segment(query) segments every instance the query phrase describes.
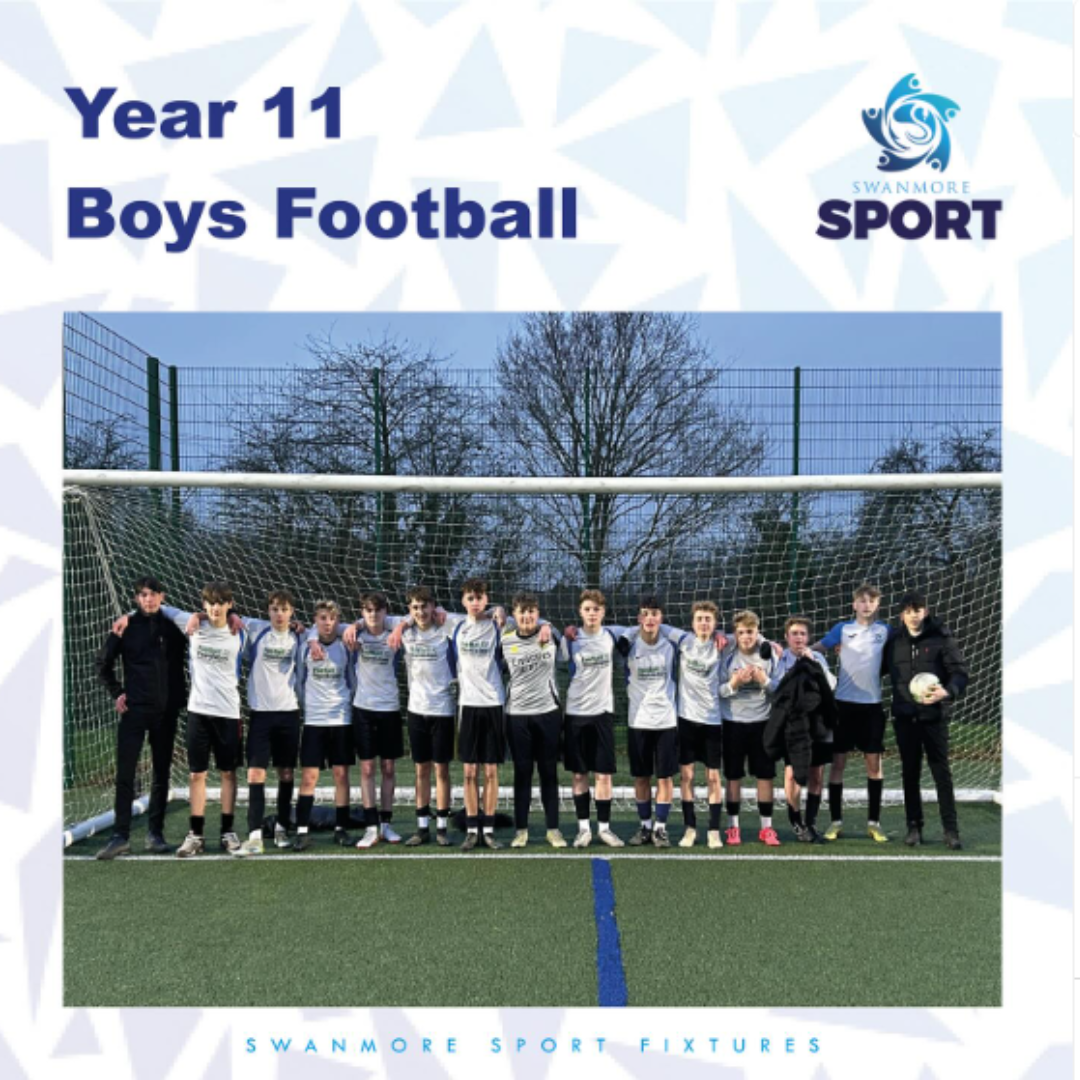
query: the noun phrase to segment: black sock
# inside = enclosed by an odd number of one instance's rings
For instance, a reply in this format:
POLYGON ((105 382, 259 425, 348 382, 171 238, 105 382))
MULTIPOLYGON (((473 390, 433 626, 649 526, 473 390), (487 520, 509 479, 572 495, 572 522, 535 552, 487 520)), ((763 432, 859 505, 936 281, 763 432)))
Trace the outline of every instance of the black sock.
POLYGON ((481 814, 480 816, 482 829, 485 832, 494 832, 494 815, 481 814))
POLYGON ((379 821, 378 812, 375 807, 365 807, 363 811, 363 820, 366 828, 376 827, 379 821))
POLYGON ((298 798, 297 803, 297 826, 307 828, 309 824, 314 802, 314 795, 305 795, 301 794, 298 798))
POLYGON ((760 816, 764 818, 771 818, 774 810, 774 803, 771 799, 767 801, 759 801, 758 805, 760 816))
POLYGON ((806 816, 806 824, 809 826, 815 826, 818 813, 822 798, 821 793, 807 793, 806 816))
POLYGON ((721 812, 723 808, 723 804, 719 802, 709 804, 709 831, 719 831, 721 826, 721 812))
POLYGON ((868 779, 867 783, 868 797, 868 821, 880 821, 883 787, 883 778, 881 779, 868 779))
POLYGON ((287 829, 292 825, 291 805, 294 787, 293 780, 279 780, 277 794, 277 823, 287 829))
POLYGON ((201 838, 204 835, 205 815, 191 815, 189 820, 190 822, 190 831, 201 838))
POLYGON ((247 819, 249 831, 262 830, 265 813, 265 782, 261 783, 249 783, 249 802, 247 819))
POLYGON ((830 783, 828 786, 828 792, 830 815, 832 821, 841 821, 843 814, 843 782, 838 783, 830 783))
POLYGON ((472 831, 478 831, 480 820, 480 815, 466 815, 466 822, 467 830, 472 831))
POLYGON ((590 813, 590 793, 587 791, 581 794, 574 794, 573 798, 575 810, 576 818, 578 822, 588 821, 590 813))
POLYGON ((234 831, 234 813, 221 813, 221 833, 224 834, 234 831))
POLYGON ((740 811, 740 801, 728 801, 726 804, 726 808, 729 819, 738 819, 740 811))
POLYGON ((793 828, 801 828, 803 824, 801 811, 789 804, 787 810, 789 821, 793 828))
POLYGON ((347 804, 343 806, 335 806, 335 829, 347 830, 350 823, 350 806, 347 804))
POLYGON ((417 809, 417 825, 418 829, 430 829, 430 824, 431 810, 430 805, 426 805, 417 809), (423 825, 420 824, 423 820, 423 825))
POLYGON ((379 820, 380 824, 389 824, 392 820, 392 810, 379 810, 379 820))
POLYGON ((597 817, 598 823, 603 824, 610 824, 611 817, 612 803, 612 799, 600 799, 596 799, 597 817))
POLYGON ((696 828, 696 811, 693 799, 683 799, 681 802, 681 807, 684 824, 686 828, 696 828))

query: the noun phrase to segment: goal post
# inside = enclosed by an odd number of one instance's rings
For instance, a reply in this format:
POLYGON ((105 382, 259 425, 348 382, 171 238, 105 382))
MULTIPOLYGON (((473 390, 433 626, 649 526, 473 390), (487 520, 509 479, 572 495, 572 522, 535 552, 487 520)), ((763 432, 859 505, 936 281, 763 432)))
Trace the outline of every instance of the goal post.
MULTIPOLYGON (((642 592, 660 593, 668 622, 688 628, 692 602, 708 598, 719 604, 723 626, 740 607, 758 612, 765 635, 780 641, 785 617, 796 612, 810 619, 815 639, 851 615, 852 590, 867 580, 883 590, 882 618, 894 619, 900 593, 918 588, 959 638, 971 670, 970 690, 954 710, 950 732, 955 783, 961 799, 995 799, 1001 779, 1001 476, 997 473, 880 474, 835 476, 566 478, 554 477, 373 476, 68 470, 64 473, 65 689, 65 831, 92 820, 94 830, 106 827, 113 797, 116 713, 95 677, 94 658, 114 618, 132 606, 132 583, 149 572, 165 582, 167 603, 197 611, 201 586, 211 579, 231 582, 239 613, 263 618, 269 591, 287 587, 298 599, 298 616, 310 624, 317 599, 335 599, 349 619, 357 616, 358 594, 375 588, 389 595, 391 613, 402 613, 408 587, 427 584, 448 611, 459 608, 458 585, 469 575, 488 579, 492 601, 508 606, 515 591, 538 595, 543 617, 560 627, 577 622, 577 595, 586 585, 605 591, 608 622, 632 624, 642 592)), ((620 733, 618 786, 631 804, 625 745, 625 692, 617 672, 617 726, 620 733)), ((889 732, 885 757, 886 799, 900 801, 899 761, 889 732)), ((172 768, 175 792, 186 793, 187 771, 180 741, 172 768)), ((412 771, 408 758, 399 763, 399 801, 411 801, 412 771)), ((849 798, 865 792, 856 761, 846 777, 849 798)), ((148 755, 139 769, 140 796, 149 785, 148 755)))

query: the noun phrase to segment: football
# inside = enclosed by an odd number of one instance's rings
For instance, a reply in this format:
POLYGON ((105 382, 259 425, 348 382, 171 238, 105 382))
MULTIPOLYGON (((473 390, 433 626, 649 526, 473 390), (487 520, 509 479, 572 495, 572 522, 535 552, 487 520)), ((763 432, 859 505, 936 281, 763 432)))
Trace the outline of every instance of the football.
POLYGON ((913 700, 922 705, 930 693, 941 685, 938 677, 932 673, 923 672, 913 677, 909 685, 909 689, 913 700))

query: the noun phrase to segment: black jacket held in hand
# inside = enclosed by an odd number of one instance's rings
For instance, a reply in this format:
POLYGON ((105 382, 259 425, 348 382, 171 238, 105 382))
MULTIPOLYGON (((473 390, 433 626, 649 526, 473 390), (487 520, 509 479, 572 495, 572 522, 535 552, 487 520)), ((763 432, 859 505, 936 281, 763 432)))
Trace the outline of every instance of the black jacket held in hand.
POLYGON ((792 767, 795 780, 802 786, 806 784, 811 763, 812 743, 826 741, 837 723, 837 711, 832 689, 824 672, 817 662, 807 656, 797 660, 780 682, 774 695, 764 734, 764 749, 775 761, 785 756, 792 767))
POLYGON ((185 700, 184 661, 187 643, 185 634, 160 612, 150 616, 136 610, 129 618, 123 637, 110 633, 98 655, 96 663, 98 676, 114 699, 126 693, 128 707, 158 711, 163 710, 179 711, 185 700), (123 684, 116 675, 117 659, 123 659, 123 684))
POLYGON ((882 655, 882 674, 890 677, 892 694, 892 712, 895 717, 931 721, 946 717, 951 705, 963 695, 968 682, 968 672, 959 645, 947 627, 929 615, 924 622, 922 632, 913 638, 902 624, 897 632, 889 638, 882 655), (941 702, 927 706, 916 703, 911 696, 910 683, 913 677, 922 672, 936 675, 949 696, 941 702))

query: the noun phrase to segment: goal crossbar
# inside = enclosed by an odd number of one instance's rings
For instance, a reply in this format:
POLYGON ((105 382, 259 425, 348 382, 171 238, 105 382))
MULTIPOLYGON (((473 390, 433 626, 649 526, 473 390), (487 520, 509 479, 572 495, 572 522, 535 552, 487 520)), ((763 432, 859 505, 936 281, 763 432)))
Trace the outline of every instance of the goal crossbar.
POLYGON ((731 477, 489 477, 189 472, 108 470, 64 470, 64 484, 88 487, 159 487, 164 488, 275 489, 285 491, 345 491, 419 493, 565 494, 576 495, 599 494, 651 495, 660 490, 668 494, 721 494, 736 493, 870 491, 909 491, 1001 488, 1001 473, 936 473, 731 477))

